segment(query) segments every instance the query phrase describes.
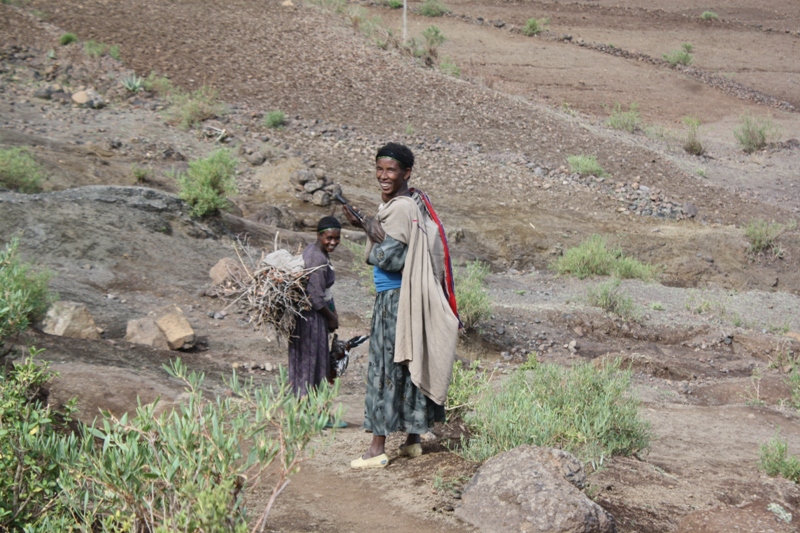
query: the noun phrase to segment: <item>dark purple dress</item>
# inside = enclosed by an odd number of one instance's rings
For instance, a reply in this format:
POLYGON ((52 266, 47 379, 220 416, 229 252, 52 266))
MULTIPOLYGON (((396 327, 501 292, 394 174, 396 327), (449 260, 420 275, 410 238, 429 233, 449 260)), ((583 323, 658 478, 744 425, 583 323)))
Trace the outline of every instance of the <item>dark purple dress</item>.
POLYGON ((327 320, 318 310, 326 306, 333 306, 333 300, 325 301, 325 292, 334 284, 335 276, 327 255, 320 250, 315 242, 304 248, 303 255, 306 269, 324 265, 309 275, 307 291, 313 309, 302 313, 302 317, 298 317, 295 328, 289 340, 288 372, 290 382, 295 393, 300 396, 306 395, 309 387, 317 386, 327 379, 330 362, 327 320))

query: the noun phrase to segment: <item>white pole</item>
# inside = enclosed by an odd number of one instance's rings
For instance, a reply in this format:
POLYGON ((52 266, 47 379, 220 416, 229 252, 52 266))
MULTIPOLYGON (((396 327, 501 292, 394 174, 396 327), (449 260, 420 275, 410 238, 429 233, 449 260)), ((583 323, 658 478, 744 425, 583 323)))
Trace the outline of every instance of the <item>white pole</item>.
POLYGON ((407 1, 409 0, 404 0, 403 3, 403 43, 405 46, 407 39, 407 1))

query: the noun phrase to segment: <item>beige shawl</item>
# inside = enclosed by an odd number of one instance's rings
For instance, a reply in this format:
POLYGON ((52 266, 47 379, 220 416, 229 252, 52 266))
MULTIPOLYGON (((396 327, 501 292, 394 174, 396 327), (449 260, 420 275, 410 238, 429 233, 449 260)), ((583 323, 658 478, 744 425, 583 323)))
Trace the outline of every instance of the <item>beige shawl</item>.
MULTIPOLYGON (((408 245, 408 249, 401 284, 395 344, 395 363, 408 365, 412 381, 426 396, 439 405, 445 404, 454 361, 458 334, 458 320, 450 308, 442 287, 435 274, 431 259, 432 238, 426 233, 422 214, 414 199, 402 196, 393 199, 383 206, 377 217, 387 235, 408 245)), ((366 253, 368 258, 372 245, 368 238, 366 253)))

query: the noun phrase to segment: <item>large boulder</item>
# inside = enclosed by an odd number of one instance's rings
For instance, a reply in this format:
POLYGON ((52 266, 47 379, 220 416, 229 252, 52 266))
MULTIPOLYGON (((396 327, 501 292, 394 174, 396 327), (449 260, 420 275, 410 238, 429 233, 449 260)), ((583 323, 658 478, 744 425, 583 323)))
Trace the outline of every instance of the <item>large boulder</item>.
POLYGON ((184 349, 190 348, 194 345, 196 337, 193 329, 186 318, 182 310, 178 306, 173 306, 165 309, 157 314, 156 323, 158 327, 164 334, 169 348, 173 350, 184 349))
POLYGON ((159 349, 166 350, 170 348, 164 333, 158 326, 152 317, 143 317, 145 318, 130 320, 127 325, 126 335, 124 340, 128 342, 150 346, 159 349))
POLYGON ((101 331, 96 325, 86 305, 78 302, 64 301, 60 301, 54 303, 49 309, 43 322, 43 331, 49 334, 73 338, 90 339, 99 339, 101 331))
POLYGON ((617 531, 613 518, 569 481, 568 477, 581 486, 585 481, 585 476, 578 460, 566 452, 526 445, 522 445, 512 450, 495 456, 481 466, 462 494, 462 503, 456 510, 457 516, 484 531, 495 533, 611 533, 617 531))

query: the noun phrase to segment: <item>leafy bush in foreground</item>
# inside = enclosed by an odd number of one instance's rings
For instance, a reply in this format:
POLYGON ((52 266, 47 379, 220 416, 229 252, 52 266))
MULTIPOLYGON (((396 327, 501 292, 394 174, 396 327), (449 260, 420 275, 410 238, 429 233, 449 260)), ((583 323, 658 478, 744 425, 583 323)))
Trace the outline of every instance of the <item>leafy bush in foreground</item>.
POLYGON ((227 196, 237 193, 235 181, 235 170, 237 161, 227 149, 218 149, 205 158, 189 162, 189 169, 187 173, 178 175, 179 195, 191 208, 190 212, 191 216, 198 217, 214 214, 228 206, 227 196))
POLYGON ((21 262, 18 257, 18 239, 14 237, 0 254, 0 345, 2 340, 16 335, 26 329, 29 324, 42 319, 54 297, 49 293, 48 284, 50 277, 49 273, 37 273, 31 270, 30 265, 21 262))
POLYGON ((631 370, 621 370, 619 359, 599 367, 589 363, 581 363, 569 368, 551 364, 543 364, 531 359, 526 365, 513 373, 497 392, 483 396, 472 413, 464 417, 472 437, 464 441, 460 454, 469 460, 481 462, 497 454, 525 444, 563 448, 585 460, 602 462, 603 458, 614 455, 631 455, 649 447, 651 431, 649 424, 638 415, 639 402, 631 392, 631 370))
POLYGON ((0 149, 0 185, 10 189, 25 193, 35 193, 41 191, 41 182, 44 177, 44 173, 41 167, 31 156, 26 150, 19 148, 12 148, 8 149, 0 149))
POLYGON ((769 442, 760 446, 759 453, 759 467, 764 470, 766 474, 772 477, 780 475, 787 479, 796 483, 800 483, 800 459, 796 456, 788 456, 788 443, 776 434, 769 442))
POLYGON ((465 329, 474 329, 480 321, 484 320, 490 316, 492 311, 492 302, 485 288, 485 279, 489 272, 488 266, 478 261, 469 263, 464 269, 455 270, 455 291, 459 315, 465 329))
POLYGON ((248 531, 244 494, 264 477, 271 479, 272 492, 260 513, 249 520, 253 531, 259 531, 276 499, 304 459, 304 452, 330 419, 338 421, 340 414, 331 412, 338 386, 330 388, 326 383, 302 399, 293 394, 283 367, 276 384, 265 388, 239 384, 234 374, 230 394, 207 401, 202 394, 203 376, 187 370, 179 359, 166 369, 174 377, 185 383, 188 398, 184 403, 157 416, 155 403, 138 407, 134 416, 103 413, 98 424, 73 433, 32 395, 50 377, 45 369, 37 368, 31 357, 2 379, 2 428, 6 433, 0 444, 0 485, 11 497, 0 503, 0 526, 28 531, 103 531, 123 533, 188 531, 197 533, 226 531, 240 533, 248 531))

